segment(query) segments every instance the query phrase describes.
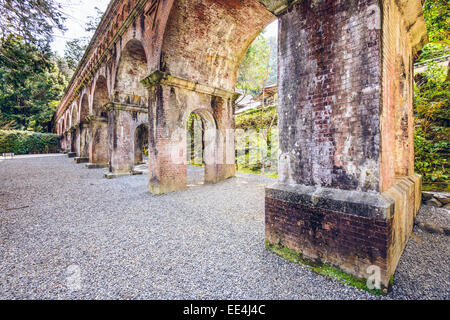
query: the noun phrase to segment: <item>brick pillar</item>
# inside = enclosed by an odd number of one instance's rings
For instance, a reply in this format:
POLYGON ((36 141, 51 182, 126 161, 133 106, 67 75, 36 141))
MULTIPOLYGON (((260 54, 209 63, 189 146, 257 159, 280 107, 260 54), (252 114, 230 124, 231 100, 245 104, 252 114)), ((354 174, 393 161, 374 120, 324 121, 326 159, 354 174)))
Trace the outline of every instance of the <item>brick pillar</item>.
POLYGON ((205 127, 204 139, 205 143, 204 157, 205 163, 205 183, 216 183, 235 175, 234 156, 234 116, 232 104, 234 93, 167 74, 156 70, 141 82, 151 91, 149 114, 149 191, 156 194, 160 194, 186 189, 187 173, 186 158, 187 154, 186 123, 189 115, 192 111, 201 117, 205 127))
POLYGON ((79 143, 79 126, 75 126, 70 129, 70 151, 78 156, 79 148, 78 141, 79 143))
POLYGON ((235 126, 234 113, 232 101, 232 97, 225 98, 221 97, 214 97, 212 100, 212 104, 214 112, 213 116, 217 125, 216 139, 216 153, 213 161, 210 162, 206 161, 205 174, 205 182, 216 183, 235 176, 235 141, 234 130, 235 126))
POLYGON ((67 132, 63 132, 62 136, 61 137, 61 149, 64 151, 62 152, 67 152, 68 150, 67 144, 68 134, 67 132))
POLYGON ((108 108, 108 119, 109 153, 108 151, 109 159, 109 174, 106 175, 107 178, 111 178, 128 175, 132 174, 134 156, 133 149, 133 140, 134 138, 132 124, 128 112, 116 107, 114 103, 111 103, 108 108))
POLYGON ((89 162, 98 166, 107 166, 109 157, 108 156, 108 119, 102 117, 90 116, 90 133, 91 135, 89 149, 89 162))
POLYGON ((80 157, 83 158, 88 158, 89 156, 89 149, 91 137, 89 123, 85 122, 81 122, 83 123, 80 123, 80 157))
MULTIPOLYGON (((278 183, 266 189, 266 239, 273 244, 279 244, 302 253, 307 258, 327 263, 360 278, 369 278, 368 267, 373 265, 380 268, 382 286, 387 287, 412 229, 412 223, 420 201, 420 178, 411 169, 411 143, 402 153, 402 161, 389 161, 398 156, 393 147, 400 145, 392 132, 398 129, 403 142, 412 140, 412 90, 404 89, 399 119, 407 125, 389 125, 390 118, 395 113, 387 110, 399 108, 391 101, 395 94, 386 83, 395 88, 402 80, 398 73, 387 73, 386 62, 390 60, 394 44, 400 43, 401 47, 396 49, 411 70, 413 46, 409 41, 416 38, 407 31, 401 12, 412 12, 398 9, 395 1, 383 1, 383 8, 378 0, 330 1, 304 0, 279 14, 279 127, 280 151, 278 183), (389 27, 400 29, 391 33, 389 27)), ((414 3, 417 10, 421 10, 415 0, 403 5, 410 6, 414 3)), ((412 84, 410 72, 406 83, 412 84)))
POLYGON ((148 161, 149 171, 149 192, 156 194, 162 194, 180 190, 186 189, 187 185, 187 179, 186 154, 182 153, 186 151, 186 134, 182 127, 178 126, 174 119, 171 119, 171 105, 173 92, 171 86, 156 84, 150 88, 149 117, 149 157, 148 161))

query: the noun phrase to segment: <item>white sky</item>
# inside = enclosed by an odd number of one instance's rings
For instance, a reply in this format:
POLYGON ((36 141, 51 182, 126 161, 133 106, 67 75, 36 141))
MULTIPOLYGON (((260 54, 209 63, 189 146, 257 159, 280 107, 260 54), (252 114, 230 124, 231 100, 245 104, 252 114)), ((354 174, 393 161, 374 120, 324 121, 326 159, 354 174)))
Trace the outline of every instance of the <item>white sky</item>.
MULTIPOLYGON (((110 0, 59 0, 59 3, 63 6, 62 11, 66 13, 67 17, 65 24, 68 30, 64 34, 60 32, 56 32, 54 36, 54 41, 52 45, 53 50, 57 52, 60 56, 64 55, 65 42, 68 41, 86 36, 84 28, 89 16, 95 16, 96 12, 95 7, 97 7, 104 12, 109 4, 110 0)), ((277 21, 276 20, 268 26, 264 35, 266 37, 276 36, 278 27, 277 21)))
POLYGON ((278 35, 278 20, 276 20, 274 21, 266 27, 264 35, 266 38, 273 37, 277 37, 278 35))
POLYGON ((96 16, 96 12, 95 7, 97 7, 104 12, 109 4, 110 0, 59 0, 58 2, 63 6, 62 11, 66 14, 67 18, 65 22, 66 28, 68 29, 64 34, 60 32, 55 32, 54 39, 52 46, 53 50, 62 56, 64 53, 65 43, 76 38, 80 38, 87 35, 84 28, 89 16, 96 16))

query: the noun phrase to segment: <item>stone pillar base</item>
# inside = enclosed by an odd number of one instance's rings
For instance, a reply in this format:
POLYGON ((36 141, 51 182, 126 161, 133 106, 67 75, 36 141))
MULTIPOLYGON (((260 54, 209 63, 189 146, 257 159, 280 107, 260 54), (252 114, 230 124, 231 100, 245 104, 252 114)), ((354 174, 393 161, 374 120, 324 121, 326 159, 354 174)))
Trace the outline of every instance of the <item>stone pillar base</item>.
POLYGON ((394 273, 400 257, 412 231, 414 218, 420 204, 421 177, 417 175, 398 179, 397 184, 382 194, 324 188, 311 186, 276 184, 266 189, 266 240, 271 244, 278 244, 301 253, 305 258, 336 267, 358 278, 368 279, 373 274, 373 269, 367 269, 371 266, 379 267, 382 289, 389 288, 390 278, 394 273))
POLYGON ((108 179, 112 179, 127 176, 131 176, 132 174, 132 172, 109 172, 105 174, 104 177, 108 179))
POLYGON ((233 164, 229 165, 206 165, 205 168, 205 183, 212 183, 214 184, 227 179, 235 176, 235 166, 236 165, 233 164))
POLYGON ((173 192, 185 190, 187 189, 187 186, 185 180, 177 181, 173 181, 169 182, 161 183, 158 181, 154 181, 150 180, 149 187, 149 192, 156 195, 160 195, 173 192))
POLYGON ((88 160, 90 159, 81 157, 77 157, 74 159, 75 163, 79 164, 82 163, 87 163, 90 161, 88 160))
POLYGON ((108 164, 104 163, 106 164, 98 163, 87 163, 86 166, 86 168, 90 169, 94 169, 107 168, 108 166, 108 164))
POLYGON ((170 162, 161 162, 161 165, 157 166, 157 170, 150 162, 149 165, 149 192, 153 194, 159 195, 168 193, 187 189, 187 168, 185 164, 174 164, 170 162))

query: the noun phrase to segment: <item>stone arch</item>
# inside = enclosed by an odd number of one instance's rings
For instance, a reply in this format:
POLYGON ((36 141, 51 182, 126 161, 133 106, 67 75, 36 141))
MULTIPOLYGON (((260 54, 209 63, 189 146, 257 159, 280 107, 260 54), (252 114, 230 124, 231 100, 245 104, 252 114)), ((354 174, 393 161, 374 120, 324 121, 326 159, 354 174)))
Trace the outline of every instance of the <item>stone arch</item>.
POLYGON ((240 64, 247 50, 255 38, 263 31, 266 26, 276 19, 262 4, 257 1, 200 0, 180 0, 173 3, 163 38, 160 70, 175 76, 227 90, 233 90, 235 85, 240 64))
POLYGON ((142 42, 136 39, 129 40, 122 51, 119 61, 116 74, 114 86, 114 92, 113 101, 117 103, 142 106, 146 105, 148 96, 146 88, 142 85, 141 81, 148 75, 148 69, 146 52, 142 42))
POLYGON ((202 107, 194 108, 187 112, 184 116, 184 123, 187 124, 189 117, 193 114, 200 118, 203 126, 203 139, 205 144, 204 157, 206 163, 213 163, 216 161, 211 157, 214 157, 216 151, 215 144, 217 137, 217 122, 212 113, 209 109, 202 107))
POLYGON ((215 163, 207 167, 206 171, 213 173, 207 179, 211 182, 217 182, 235 175, 234 154, 234 136, 227 134, 234 129, 234 120, 232 99, 241 61, 252 42, 264 29, 269 24, 276 19, 259 1, 200 0, 181 0, 173 2, 163 34, 159 70, 146 79, 146 84, 153 89, 152 95, 155 99, 155 109, 164 116, 164 121, 156 121, 150 125, 150 139, 156 142, 151 144, 149 172, 149 191, 157 194, 169 192, 184 188, 185 184, 182 179, 186 171, 186 154, 180 150, 186 150, 186 121, 193 106, 210 106, 217 126, 215 163), (159 141, 162 145, 169 136, 170 144, 180 151, 177 153, 158 145, 159 141), (175 113, 183 113, 186 118, 183 123, 175 113), (170 162, 165 161, 175 153, 177 159, 170 162), (183 164, 178 163, 182 155, 183 164))
POLYGON ((106 117, 107 115, 106 111, 103 108, 105 104, 109 102, 109 96, 107 82, 106 78, 101 75, 96 79, 93 97, 92 115, 99 117, 106 117))
MULTIPOLYGON (((217 128, 217 123, 211 111, 203 107, 198 108, 194 108, 185 114, 183 118, 187 127, 189 119, 194 114, 201 122, 201 127, 200 131, 196 130, 196 137, 194 137, 194 144, 201 143, 202 163, 197 163, 204 165, 205 168, 204 183, 213 183, 217 182, 216 175, 217 177, 217 167, 216 165, 218 161, 218 141, 219 143, 218 135, 220 134, 217 128)), ((188 157, 189 150, 188 143, 189 145, 188 136, 188 128, 186 128, 184 147, 186 151, 182 152, 188 157)))

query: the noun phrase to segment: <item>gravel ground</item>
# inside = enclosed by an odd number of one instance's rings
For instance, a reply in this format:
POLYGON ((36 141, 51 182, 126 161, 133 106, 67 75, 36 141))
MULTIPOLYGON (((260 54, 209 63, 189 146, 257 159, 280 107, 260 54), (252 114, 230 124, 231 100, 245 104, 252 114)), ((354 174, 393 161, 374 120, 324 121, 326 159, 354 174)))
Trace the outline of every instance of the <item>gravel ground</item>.
MULTIPOLYGON (((243 174, 215 185, 201 185, 201 168, 189 168, 189 190, 156 197, 147 193, 147 176, 134 176, 111 180, 103 179, 104 169, 89 170, 64 156, 16 159, 0 161, 0 299, 379 299, 370 294, 325 278, 311 272, 307 268, 290 263, 267 251, 264 247, 264 185, 272 183, 273 179, 243 174)), ((448 237, 416 230, 403 255, 396 273, 394 290, 386 299, 449 299, 449 262, 448 237)))
POLYGON ((422 229, 426 231, 432 232, 443 233, 449 235, 450 231, 450 210, 444 208, 440 208, 431 206, 427 206, 423 205, 418 215, 416 220, 416 224, 422 229))

